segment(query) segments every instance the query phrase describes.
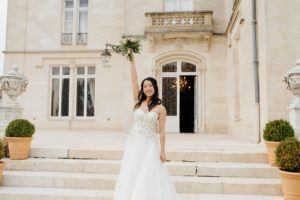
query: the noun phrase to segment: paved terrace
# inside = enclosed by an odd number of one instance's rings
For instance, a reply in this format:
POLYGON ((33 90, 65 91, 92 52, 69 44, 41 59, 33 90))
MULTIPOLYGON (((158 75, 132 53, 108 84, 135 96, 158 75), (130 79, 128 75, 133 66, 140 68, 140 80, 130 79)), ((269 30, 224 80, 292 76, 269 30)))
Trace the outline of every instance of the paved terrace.
MULTIPOLYGON (((82 149, 99 150, 97 149, 106 150, 123 150, 128 134, 120 132, 100 131, 37 131, 34 136, 32 143, 32 148, 43 148, 82 149)), ((265 152, 265 147, 263 143, 259 144, 253 143, 252 142, 229 135, 221 134, 192 134, 166 133, 166 151, 224 151, 229 152, 233 151, 244 152, 256 152, 261 153, 265 152)))

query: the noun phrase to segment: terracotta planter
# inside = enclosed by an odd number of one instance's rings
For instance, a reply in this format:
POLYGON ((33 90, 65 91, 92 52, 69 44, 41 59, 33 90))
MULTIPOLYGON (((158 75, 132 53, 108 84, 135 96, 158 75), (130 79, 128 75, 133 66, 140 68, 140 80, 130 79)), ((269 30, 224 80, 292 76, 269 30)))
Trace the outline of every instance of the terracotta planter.
POLYGON ((0 185, 2 185, 3 175, 4 165, 5 165, 3 161, 0 161, 0 185))
POLYGON ((27 159, 29 156, 31 144, 32 137, 6 137, 6 140, 8 144, 10 159, 15 160, 20 160, 27 159))
POLYGON ((276 162, 275 155, 276 148, 280 143, 281 142, 265 141, 266 147, 267 148, 268 160, 269 164, 273 166, 276 166, 276 162))
POLYGON ((300 171, 299 173, 293 172, 288 172, 280 170, 279 171, 280 176, 282 183, 282 189, 284 194, 285 200, 299 200, 300 198, 300 171))

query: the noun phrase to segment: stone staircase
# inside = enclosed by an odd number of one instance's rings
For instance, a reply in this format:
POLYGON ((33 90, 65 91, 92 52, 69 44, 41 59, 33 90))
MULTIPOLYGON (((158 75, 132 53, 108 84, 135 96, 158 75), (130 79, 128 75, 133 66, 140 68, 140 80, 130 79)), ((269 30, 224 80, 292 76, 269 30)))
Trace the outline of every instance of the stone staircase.
MULTIPOLYGON (((8 159, 4 159, 6 164, 3 184, 0 188, 0 200, 80 200, 112 200, 113 192, 121 162, 122 152, 118 150, 100 149, 72 149, 48 148, 33 148, 31 154, 31 158, 27 160, 13 161, 8 159)), ((178 191, 184 200, 253 200, 283 200, 280 180, 278 177, 277 169, 269 166, 266 162, 266 154, 263 152, 220 151, 210 150, 176 150, 178 151, 168 151, 167 156, 170 161, 166 163, 172 179, 178 191)))

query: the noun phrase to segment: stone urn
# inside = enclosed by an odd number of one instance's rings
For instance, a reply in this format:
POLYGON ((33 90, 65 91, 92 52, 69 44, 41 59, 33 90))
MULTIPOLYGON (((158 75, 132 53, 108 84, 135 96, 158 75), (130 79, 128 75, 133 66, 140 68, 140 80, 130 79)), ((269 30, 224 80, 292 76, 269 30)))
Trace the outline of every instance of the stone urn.
POLYGON ((25 93, 28 83, 28 81, 22 74, 18 73, 18 68, 15 64, 12 68, 12 70, 5 74, 1 76, 0 77, 0 94, 1 98, 0 105, 0 139, 3 135, 2 136, 2 132, 10 121, 22 117, 23 106, 19 103, 17 101, 17 97, 21 95, 24 91, 25 93), (4 98, 3 99, 5 93, 8 97, 4 98))
POLYGON ((291 91, 296 97, 293 102, 289 105, 288 109, 289 111, 289 120, 291 124, 295 130, 295 134, 298 139, 300 139, 300 59, 298 59, 296 63, 296 66, 287 71, 282 78, 282 81, 286 83, 286 85, 287 89, 291 91))
POLYGON ((14 65, 11 71, 0 77, 0 86, 1 92, 4 92, 10 99, 12 104, 18 104, 16 99, 21 93, 25 92, 28 84, 28 81, 22 74, 18 73, 18 67, 15 65, 14 65))

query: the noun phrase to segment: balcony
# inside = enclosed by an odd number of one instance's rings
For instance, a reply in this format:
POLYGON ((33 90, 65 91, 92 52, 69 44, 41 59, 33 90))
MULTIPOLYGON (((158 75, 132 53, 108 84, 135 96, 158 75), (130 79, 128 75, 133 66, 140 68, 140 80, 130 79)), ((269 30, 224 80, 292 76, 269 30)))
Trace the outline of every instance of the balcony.
POLYGON ((146 21, 145 34, 150 41, 154 42, 155 38, 169 39, 194 38, 201 38, 208 47, 209 41, 213 31, 212 18, 213 11, 193 11, 189 12, 151 12, 145 13, 146 21))
POLYGON ((77 33, 76 43, 79 44, 87 44, 88 37, 88 33, 77 33))
POLYGON ((61 44, 68 45, 72 44, 72 33, 62 33, 61 38, 61 44))

